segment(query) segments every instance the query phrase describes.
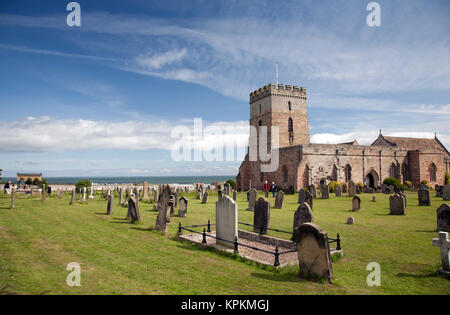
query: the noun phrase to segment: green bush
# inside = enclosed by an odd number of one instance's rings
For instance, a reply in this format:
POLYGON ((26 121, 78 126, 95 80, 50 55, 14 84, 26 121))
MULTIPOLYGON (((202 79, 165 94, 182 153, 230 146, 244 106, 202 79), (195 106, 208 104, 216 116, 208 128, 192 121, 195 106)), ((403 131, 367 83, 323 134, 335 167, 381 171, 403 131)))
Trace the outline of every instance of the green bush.
POLYGON ((407 186, 408 189, 412 187, 412 182, 407 180, 403 183, 407 186))
POLYGON ((78 181, 75 185, 77 191, 81 191, 84 187, 88 188, 92 186, 92 182, 91 181, 87 179, 83 179, 83 180, 78 181))
POLYGON ((230 184, 233 190, 235 189, 235 181, 231 179, 228 180, 224 183, 226 184, 230 184))
POLYGON ((428 184, 427 180, 423 180, 422 179, 421 184, 423 184, 427 185, 428 184))
POLYGON ((389 178, 384 179, 383 183, 386 185, 390 186, 391 185, 395 187, 400 187, 401 183, 399 179, 391 177, 387 177, 389 178))
POLYGON ((46 180, 47 179, 42 178, 41 182, 38 182, 38 187, 39 185, 42 189, 43 187, 44 184, 47 189, 49 186, 46 180))
POLYGON ((450 185, 450 175, 447 171, 445 174, 445 185, 450 185))
POLYGON ((332 181, 331 183, 330 181, 329 188, 330 192, 333 192, 331 193, 335 192, 337 186, 341 186, 340 185, 337 181, 332 181))

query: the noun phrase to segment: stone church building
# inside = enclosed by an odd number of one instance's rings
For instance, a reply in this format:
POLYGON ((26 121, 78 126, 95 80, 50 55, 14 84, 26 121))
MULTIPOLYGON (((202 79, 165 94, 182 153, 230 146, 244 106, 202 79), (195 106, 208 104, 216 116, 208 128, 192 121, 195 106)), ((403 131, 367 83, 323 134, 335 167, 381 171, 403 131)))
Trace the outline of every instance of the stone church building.
MULTIPOLYGON (((379 187, 385 178, 390 177, 398 178, 403 183, 407 180, 417 187, 423 179, 430 184, 444 185, 445 172, 449 172, 450 164, 450 153, 437 138, 431 139, 395 137, 384 136, 381 132, 371 145, 359 145, 356 140, 348 143, 334 144, 311 144, 310 139, 308 120, 306 88, 272 83, 250 93, 250 126, 254 126, 258 131, 261 126, 268 126, 267 152, 271 151, 270 135, 270 126, 279 126, 279 165, 277 170, 273 172, 261 172, 261 160, 250 161, 248 152, 240 167, 236 180, 238 190, 248 190, 250 186, 261 190, 266 179, 270 185, 273 180, 279 188, 288 189, 293 187, 296 191, 311 184, 328 183, 332 181, 362 183, 372 187, 379 187)), ((258 137, 258 133, 250 137, 258 137)))

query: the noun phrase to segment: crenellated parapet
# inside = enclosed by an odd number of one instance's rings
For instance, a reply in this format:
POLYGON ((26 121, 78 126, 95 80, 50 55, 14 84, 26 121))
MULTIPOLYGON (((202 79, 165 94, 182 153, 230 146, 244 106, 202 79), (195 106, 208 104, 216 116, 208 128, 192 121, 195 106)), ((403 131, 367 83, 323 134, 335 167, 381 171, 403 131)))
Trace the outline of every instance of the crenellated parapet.
POLYGON ((278 84, 271 83, 250 93, 250 103, 252 103, 270 95, 288 97, 296 98, 300 98, 306 100, 306 88, 297 86, 278 84))

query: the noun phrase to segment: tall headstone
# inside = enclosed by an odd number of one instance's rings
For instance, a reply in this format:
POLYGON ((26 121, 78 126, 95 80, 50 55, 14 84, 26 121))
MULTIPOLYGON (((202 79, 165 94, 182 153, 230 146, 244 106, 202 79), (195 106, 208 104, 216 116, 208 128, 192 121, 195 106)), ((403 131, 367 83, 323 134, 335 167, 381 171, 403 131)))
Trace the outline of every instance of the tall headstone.
POLYGON ((218 200, 221 200, 223 197, 223 193, 222 189, 219 189, 218 192, 218 200))
POLYGON ((43 184, 42 189, 42 200, 43 202, 46 201, 46 186, 47 185, 43 184))
POLYGON ((280 209, 282 209, 284 201, 284 194, 281 190, 277 192, 275 200, 275 208, 280 209))
POLYGON ((149 198, 148 194, 149 190, 149 186, 147 182, 144 182, 143 185, 143 192, 141 200, 144 201, 148 200, 149 198))
POLYGON ((326 278, 331 283, 333 279, 333 271, 332 267, 328 237, 327 232, 324 231, 318 226, 313 223, 305 223, 296 228, 294 237, 296 240, 300 271, 299 276, 302 278, 326 278))
POLYGON ((325 183, 324 183, 320 185, 321 197, 323 199, 329 199, 329 188, 327 184, 325 183))
POLYGON ((197 195, 196 199, 201 200, 202 198, 202 194, 200 189, 197 190, 197 195))
POLYGON ((314 199, 315 198, 317 197, 316 188, 313 184, 308 186, 308 190, 314 199))
POLYGON ((267 228, 269 227, 270 215, 270 202, 264 198, 259 198, 257 202, 255 203, 254 214, 254 232, 263 235, 263 234, 267 234, 267 228))
POLYGON ((338 197, 342 196, 342 189, 340 185, 337 185, 335 189, 335 193, 336 197, 338 197))
POLYGON ((437 185, 435 187, 436 195, 434 196, 439 197, 443 197, 443 186, 437 185))
POLYGON ((347 193, 347 184, 345 183, 343 183, 342 188, 342 193, 347 193))
POLYGON ((113 208, 113 196, 112 194, 107 197, 107 214, 110 215, 112 214, 113 208))
POLYGON ((178 216, 181 217, 186 217, 187 213, 187 211, 188 199, 183 196, 183 197, 180 198, 179 201, 178 216))
POLYGON ((312 211, 308 203, 301 203, 294 214, 293 226, 294 240, 295 242, 295 230, 303 224, 306 223, 313 223, 313 219, 314 219, 312 211))
POLYGON ((350 197, 354 197, 356 194, 356 184, 352 181, 351 180, 348 184, 348 196, 350 197))
POLYGON ((11 209, 14 209, 15 207, 15 199, 16 189, 14 186, 11 191, 11 209))
POLYGON ((440 251, 442 263, 442 268, 438 270, 438 272, 450 278, 450 242, 448 232, 439 232, 439 238, 436 238, 432 239, 432 245, 440 248, 440 251))
POLYGON ((75 200, 75 187, 72 191, 71 200, 69 204, 72 205, 74 204, 75 200))
POLYGON ((156 230, 163 232, 167 232, 170 221, 170 214, 172 206, 171 200, 170 200, 172 195, 172 191, 169 185, 164 185, 161 187, 161 191, 158 197, 158 203, 157 207, 158 211, 158 214, 156 222, 156 230))
POLYGON ((405 202, 403 197, 398 194, 390 196, 389 200, 390 208, 390 214, 393 215, 404 215, 405 213, 405 202))
POLYGON ((304 202, 308 204, 311 209, 313 209, 313 202, 314 198, 313 197, 309 191, 305 191, 305 195, 304 202))
POLYGON ((450 185, 446 185, 442 186, 442 196, 444 201, 450 201, 450 185))
POLYGON ((450 232, 450 208, 448 204, 444 203, 437 209, 436 213, 437 219, 437 231, 450 232))
POLYGON ((249 191, 249 197, 248 206, 247 210, 253 210, 255 209, 255 205, 257 196, 257 192, 255 188, 251 188, 249 191))
POLYGON ((238 207, 236 203, 230 198, 227 196, 225 196, 216 202, 216 230, 217 244, 219 244, 228 247, 233 247, 233 243, 238 235, 238 207))
POLYGON ((122 205, 123 203, 123 188, 120 188, 119 195, 119 205, 122 205))
POLYGON ((235 189, 233 192, 233 200, 236 201, 237 197, 237 192, 235 189))
POLYGON ((206 204, 208 202, 209 192, 207 191, 203 194, 203 198, 201 203, 204 204, 206 204))
POLYGON ((128 215, 131 220, 132 223, 139 222, 140 220, 140 214, 137 200, 137 196, 131 195, 128 200, 128 215))
POLYGON ((361 208, 361 201, 359 197, 358 196, 354 196, 356 197, 353 197, 352 202, 352 210, 355 211, 359 211, 361 208))
POLYGON ((83 197, 82 201, 85 202, 86 202, 86 192, 87 188, 85 187, 83 187, 83 197))
POLYGON ((298 199, 298 203, 301 204, 301 203, 305 202, 305 191, 304 189, 300 189, 299 192, 298 199))
POLYGON ((429 189, 419 189, 418 192, 418 196, 419 206, 431 206, 430 191, 429 189))

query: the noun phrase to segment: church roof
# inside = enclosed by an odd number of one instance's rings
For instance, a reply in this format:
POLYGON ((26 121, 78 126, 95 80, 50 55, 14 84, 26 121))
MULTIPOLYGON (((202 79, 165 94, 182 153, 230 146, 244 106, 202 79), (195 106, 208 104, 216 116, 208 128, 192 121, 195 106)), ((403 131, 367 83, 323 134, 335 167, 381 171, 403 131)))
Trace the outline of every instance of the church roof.
POLYGON ((398 137, 384 136, 380 133, 379 137, 370 145, 385 146, 393 146, 401 148, 409 151, 413 151, 427 149, 437 150, 445 152, 449 155, 450 154, 443 144, 435 137, 434 139, 418 138, 402 137, 398 137))

